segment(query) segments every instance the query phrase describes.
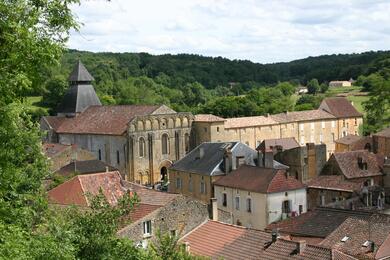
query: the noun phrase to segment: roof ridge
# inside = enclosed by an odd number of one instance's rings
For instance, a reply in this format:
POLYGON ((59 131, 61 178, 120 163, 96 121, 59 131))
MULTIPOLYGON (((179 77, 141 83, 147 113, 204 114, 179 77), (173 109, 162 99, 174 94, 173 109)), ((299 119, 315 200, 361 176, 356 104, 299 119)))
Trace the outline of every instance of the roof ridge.
POLYGON ((80 178, 80 176, 84 176, 82 175, 78 175, 76 176, 81 188, 83 194, 82 195, 86 202, 87 206, 90 206, 90 203, 86 195, 86 193, 83 183, 80 178))

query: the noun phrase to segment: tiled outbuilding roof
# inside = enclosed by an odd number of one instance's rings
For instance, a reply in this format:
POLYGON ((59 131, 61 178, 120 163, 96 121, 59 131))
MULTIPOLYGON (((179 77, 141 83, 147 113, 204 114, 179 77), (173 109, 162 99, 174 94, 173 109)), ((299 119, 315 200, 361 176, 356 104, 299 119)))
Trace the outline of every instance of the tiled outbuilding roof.
POLYGON ((324 110, 330 113, 336 117, 337 118, 345 118, 358 117, 362 117, 362 114, 356 110, 356 109, 346 98, 342 97, 333 97, 331 98, 325 98, 322 102, 320 106, 320 109, 324 110))
POLYGON ((353 216, 361 218, 367 218, 374 213, 363 211, 357 211, 341 209, 325 208, 316 208, 315 210, 309 211, 298 216, 275 223, 273 223, 267 226, 266 230, 273 230, 278 228, 281 233, 289 234, 296 236, 301 236, 316 237, 325 238, 332 232, 348 218, 353 216))
POLYGON ((339 139, 335 140, 335 143, 337 143, 349 145, 354 143, 360 141, 363 137, 356 135, 348 135, 339 139))
POLYGON ((304 184, 292 177, 287 175, 286 171, 281 169, 264 168, 256 166, 242 165, 238 169, 233 171, 229 174, 220 178, 214 182, 214 185, 233 188, 249 191, 261 193, 269 193, 282 192, 292 190, 301 189, 305 188, 304 184))
POLYGON ((288 112, 276 114, 271 116, 272 119, 279 123, 286 123, 302 121, 320 120, 323 119, 334 119, 335 117, 329 113, 325 111, 318 109, 316 110, 310 110, 302 111, 288 112))
POLYGON ((361 183, 352 182, 347 180, 346 181, 344 176, 336 175, 326 175, 322 176, 318 176, 307 183, 308 188, 322 189, 329 190, 342 191, 351 192, 360 191, 361 187, 361 183))
POLYGON ((132 222, 134 222, 138 220, 143 218, 156 210, 162 207, 163 206, 158 205, 154 205, 139 203, 141 204, 137 204, 130 213, 128 217, 131 221, 132 222))
POLYGON ((72 149, 72 147, 71 145, 67 145, 56 143, 43 143, 42 146, 43 151, 48 158, 52 158, 60 154, 66 150, 71 149, 72 149))
POLYGON ((57 131, 59 127, 60 127, 62 123, 66 121, 71 120, 70 118, 57 116, 45 116, 44 115, 43 120, 47 122, 50 127, 55 131, 57 131))
POLYGON ((212 259, 232 259, 236 260, 245 259, 267 259, 271 260, 282 259, 309 259, 316 260, 331 259, 331 250, 318 246, 307 245, 299 250, 299 242, 297 242, 281 239, 277 239, 273 244, 271 234, 260 230, 250 229, 238 226, 226 224, 215 221, 208 221, 189 233, 180 240, 181 243, 186 243, 189 247, 189 251, 195 255, 209 257, 212 259))
POLYGON ((120 106, 90 106, 83 112, 77 116, 64 121, 57 130, 58 133, 85 134, 95 134, 116 135, 120 135, 124 134, 130 121, 137 116, 149 115, 159 108, 159 106, 143 105, 124 105, 120 106))
POLYGON ((130 189, 132 192, 136 193, 139 199, 141 204, 155 205, 159 206, 163 206, 167 204, 171 201, 181 195, 164 192, 157 191, 149 188, 147 188, 138 184, 128 182, 124 182, 125 187, 130 189))
POLYGON ((221 122, 225 121, 225 119, 211 114, 196 114, 195 117, 194 121, 197 122, 221 122))
POLYGON ((263 152, 271 150, 275 147, 277 146, 281 146, 283 149, 283 151, 299 147, 299 145, 295 138, 291 137, 289 138, 284 138, 270 139, 266 139, 255 149, 258 150, 259 150, 263 152))
POLYGON ((390 127, 388 128, 386 128, 379 132, 372 135, 378 136, 385 137, 390 137, 390 127))
POLYGON ((104 172, 108 169, 110 171, 118 171, 115 167, 111 166, 104 162, 99 160, 86 160, 88 161, 83 161, 71 162, 68 164, 64 166, 54 173, 59 174, 65 176, 69 175, 73 173, 82 174, 96 173, 100 173, 104 172))
POLYGON ((52 203, 56 204, 69 205, 90 206, 90 201, 89 196, 94 196, 99 194, 101 189, 106 199, 111 205, 115 205, 118 201, 127 191, 122 184, 120 174, 117 170, 112 172, 108 172, 84 175, 78 175, 54 188, 48 192, 49 200, 52 203))
POLYGON ((352 151, 336 153, 332 155, 337 163, 338 166, 344 175, 347 179, 377 176, 383 175, 382 174, 376 155, 366 150, 360 150, 358 151, 352 151), (367 163, 367 169, 359 167, 358 161, 360 157, 363 163, 367 163))
POLYGON ((342 224, 323 240, 320 244, 325 247, 336 249, 344 253, 360 258, 364 258, 373 259, 379 247, 384 243, 390 232, 390 216, 383 214, 376 214, 366 219, 351 217, 345 220, 342 224), (370 241, 374 243, 374 252, 370 252, 370 245, 365 246, 363 245, 366 241, 370 241), (341 240, 346 237, 349 237, 344 241, 341 240))
POLYGON ((270 117, 268 116, 253 116, 251 117, 245 117, 231 118, 227 118, 225 122, 225 129, 234 128, 242 128, 249 127, 258 126, 273 125, 278 123, 270 117))

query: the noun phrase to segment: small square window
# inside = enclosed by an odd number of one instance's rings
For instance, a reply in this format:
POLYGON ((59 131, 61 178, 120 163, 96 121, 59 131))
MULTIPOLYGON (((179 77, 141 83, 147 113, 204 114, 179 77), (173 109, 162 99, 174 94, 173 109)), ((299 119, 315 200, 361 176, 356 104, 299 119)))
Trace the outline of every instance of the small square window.
POLYGON ((143 232, 144 236, 148 236, 152 234, 152 227, 150 219, 149 221, 147 221, 143 222, 143 232))

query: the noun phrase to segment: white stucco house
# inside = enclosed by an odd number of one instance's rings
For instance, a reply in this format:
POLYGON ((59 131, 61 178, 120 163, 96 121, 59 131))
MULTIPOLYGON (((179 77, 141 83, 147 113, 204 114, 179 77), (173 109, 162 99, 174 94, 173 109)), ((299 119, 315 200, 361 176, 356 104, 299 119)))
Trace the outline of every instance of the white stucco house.
POLYGON ((228 175, 222 177, 214 182, 215 192, 215 197, 217 200, 217 205, 219 210, 231 215, 232 224, 242 225, 249 228, 263 229, 269 224, 289 217, 293 217, 301 214, 307 211, 307 206, 306 187, 298 180, 288 175, 287 169, 280 169, 264 168, 256 166, 242 165, 238 169, 233 171, 228 175))

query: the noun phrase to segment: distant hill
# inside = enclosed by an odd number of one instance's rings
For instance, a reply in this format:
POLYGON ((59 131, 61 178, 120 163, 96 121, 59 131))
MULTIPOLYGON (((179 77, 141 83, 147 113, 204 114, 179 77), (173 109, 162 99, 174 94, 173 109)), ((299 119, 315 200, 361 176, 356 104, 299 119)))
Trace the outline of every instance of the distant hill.
POLYGON ((172 86, 178 86, 197 81, 207 88, 212 89, 219 85, 228 86, 230 82, 241 83, 255 83, 259 85, 268 85, 283 81, 293 81, 305 84, 309 79, 316 78, 321 82, 339 79, 347 80, 351 77, 355 79, 360 75, 368 74, 371 66, 379 60, 390 58, 390 51, 374 51, 357 54, 349 54, 327 55, 296 60, 288 62, 269 64, 262 64, 244 60, 231 60, 220 57, 208 57, 189 54, 167 55, 152 55, 145 53, 96 53, 73 50, 68 50, 62 60, 62 67, 58 73, 66 75, 79 57, 90 71, 98 83, 103 82, 112 82, 132 76, 146 76, 152 78, 168 76, 172 86))

